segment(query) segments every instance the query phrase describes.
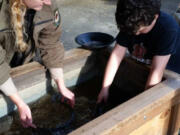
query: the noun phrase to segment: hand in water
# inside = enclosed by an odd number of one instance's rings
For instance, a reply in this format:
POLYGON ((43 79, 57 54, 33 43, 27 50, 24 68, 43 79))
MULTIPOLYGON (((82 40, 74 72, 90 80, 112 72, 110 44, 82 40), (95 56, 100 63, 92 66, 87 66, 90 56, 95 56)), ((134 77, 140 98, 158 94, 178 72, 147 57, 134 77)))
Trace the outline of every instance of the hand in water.
POLYGON ((21 124, 22 124, 24 128, 33 127, 31 128, 35 128, 37 127, 33 124, 32 119, 31 111, 28 105, 24 104, 20 106, 18 106, 19 116, 20 114, 21 124))
POLYGON ((74 93, 69 90, 70 89, 64 88, 62 89, 60 89, 60 93, 61 93, 63 97, 62 98, 62 102, 64 102, 64 98, 69 99, 67 100, 71 103, 69 103, 71 106, 73 108, 75 104, 75 97, 74 93))
POLYGON ((99 92, 97 103, 101 103, 103 101, 106 103, 108 99, 109 93, 108 89, 107 88, 103 88, 102 90, 101 88, 100 94, 99 92))

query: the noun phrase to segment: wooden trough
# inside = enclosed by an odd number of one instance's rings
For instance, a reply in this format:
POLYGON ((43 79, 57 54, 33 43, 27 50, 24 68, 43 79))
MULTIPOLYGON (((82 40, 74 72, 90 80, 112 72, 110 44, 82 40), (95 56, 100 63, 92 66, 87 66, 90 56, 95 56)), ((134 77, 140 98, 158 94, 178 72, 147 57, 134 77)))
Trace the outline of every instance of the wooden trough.
MULTIPOLYGON (((180 127, 180 75, 170 71, 166 70, 164 76, 164 81, 150 89, 141 93, 116 107, 103 115, 88 123, 84 125, 78 129, 70 133, 70 135, 178 135, 178 131, 180 127)), ((104 72, 105 65, 108 59, 110 52, 109 50, 94 51, 94 52, 82 49, 74 49, 66 52, 64 66, 64 76, 66 84, 69 87, 79 84, 88 80, 96 76, 102 76, 104 72)), ((12 75, 15 83, 19 90, 19 92, 23 99, 28 103, 32 102, 36 100, 41 97, 49 91, 50 84, 52 84, 55 88, 55 84, 46 76, 45 72, 45 68, 41 65, 35 62, 12 69, 11 75, 12 75)), ((118 85, 123 83, 127 84, 133 84, 136 88, 143 89, 149 72, 149 67, 139 64, 127 57, 123 62, 120 67, 116 77, 115 76, 114 83, 118 85)), ((5 97, 1 96, 0 99, 0 117, 2 117, 10 112, 15 109, 12 103, 5 97)), ((0 127, 3 129, 3 126, 0 127)))
MULTIPOLYGON (((78 129, 69 135, 178 135, 180 124, 180 75, 170 71, 166 70, 164 74, 164 80, 160 83, 152 88, 145 91, 133 98, 115 108, 101 116, 78 129)), ((128 58, 126 58, 120 66, 119 71, 116 76, 114 82, 118 81, 119 82, 126 80, 128 86, 133 83, 140 88, 144 88, 145 83, 149 72, 149 67, 139 64, 128 58), (117 77, 121 78, 119 81, 117 77)))

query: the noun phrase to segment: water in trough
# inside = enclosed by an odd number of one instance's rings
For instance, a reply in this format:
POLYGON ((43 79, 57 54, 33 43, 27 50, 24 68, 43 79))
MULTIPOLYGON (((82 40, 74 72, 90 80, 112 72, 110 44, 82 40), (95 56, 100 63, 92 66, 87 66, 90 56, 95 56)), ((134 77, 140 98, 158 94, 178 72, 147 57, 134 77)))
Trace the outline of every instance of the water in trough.
POLYGON ((9 131, 5 132, 0 135, 63 135, 67 134, 76 129, 100 115, 132 97, 138 94, 138 92, 133 93, 135 94, 120 91, 118 87, 116 86, 112 86, 111 89, 109 101, 106 105, 96 105, 96 101, 98 93, 100 90, 101 86, 101 82, 99 78, 94 78, 94 79, 73 88, 71 88, 75 94, 76 96, 76 103, 74 109, 71 109, 68 105, 61 102, 59 94, 55 93, 46 95, 37 101, 31 104, 30 106, 32 113, 33 119, 38 128, 34 130, 32 129, 25 129, 20 125, 20 121, 17 112, 11 114, 13 118, 13 122, 9 131))

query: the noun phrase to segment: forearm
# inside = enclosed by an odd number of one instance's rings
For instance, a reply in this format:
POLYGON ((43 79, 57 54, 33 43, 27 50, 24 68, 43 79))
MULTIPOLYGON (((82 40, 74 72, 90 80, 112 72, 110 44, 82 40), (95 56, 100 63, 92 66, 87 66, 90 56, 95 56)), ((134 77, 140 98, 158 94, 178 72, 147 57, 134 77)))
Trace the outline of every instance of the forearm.
POLYGON ((8 79, 8 80, 1 85, 0 86, 1 91, 12 100, 13 103, 18 107, 22 106, 23 104, 24 106, 24 101, 22 100, 18 94, 17 89, 13 82, 11 78, 8 79))
POLYGON ((103 82, 102 87, 103 88, 109 88, 113 81, 115 75, 117 71, 120 64, 120 62, 117 62, 112 54, 107 64, 106 68, 103 82))
POLYGON ((152 62, 151 68, 148 78, 145 88, 146 89, 150 88, 162 81, 164 71, 171 55, 166 55, 164 56, 154 56, 152 62))
POLYGON ((149 75, 148 79, 146 83, 145 90, 150 88, 161 82, 163 76, 163 72, 153 71, 151 71, 149 75))
POLYGON ((18 93, 16 93, 14 94, 9 96, 9 97, 14 104, 19 108, 23 107, 25 104, 21 97, 20 97, 18 93))
POLYGON ((52 79, 54 79, 54 81, 59 85, 57 86, 62 87, 59 89, 61 89, 65 88, 63 76, 63 69, 61 68, 50 68, 49 70, 51 74, 52 79))
POLYGON ((49 69, 51 74, 52 79, 54 79, 58 87, 59 92, 61 93, 63 97, 62 99, 63 101, 64 97, 70 101, 69 103, 70 103, 72 107, 74 107, 75 101, 75 96, 73 92, 72 92, 67 88, 66 88, 63 77, 63 69, 61 68, 51 68, 49 69))
POLYGON ((8 80, 1 85, 0 86, 1 91, 7 96, 10 96, 17 93, 17 89, 13 82, 11 78, 8 79, 8 80))
POLYGON ((106 67, 104 78, 102 86, 102 88, 106 88, 108 89, 112 83, 115 75, 123 58, 125 54, 126 50, 127 49, 118 45, 117 44, 112 52, 112 54, 111 54, 106 67))

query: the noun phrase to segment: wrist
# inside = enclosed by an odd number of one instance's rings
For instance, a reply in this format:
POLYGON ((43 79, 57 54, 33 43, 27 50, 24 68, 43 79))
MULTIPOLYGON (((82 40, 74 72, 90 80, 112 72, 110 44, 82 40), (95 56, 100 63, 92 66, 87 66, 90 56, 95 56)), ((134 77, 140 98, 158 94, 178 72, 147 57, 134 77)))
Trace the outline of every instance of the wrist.
POLYGON ((25 105, 26 105, 23 100, 22 100, 18 94, 19 93, 16 93, 14 94, 8 97, 10 97, 10 98, 17 107, 18 108, 20 108, 24 106, 25 105))
POLYGON ((64 82, 64 80, 60 78, 61 79, 54 79, 58 87, 58 88, 60 91, 66 88, 64 82))
POLYGON ((23 102, 20 102, 16 104, 17 108, 19 109, 24 107, 25 106, 27 105, 23 102))
POLYGON ((63 78, 63 72, 62 68, 50 68, 49 70, 52 78, 55 80, 58 80, 63 78))
POLYGON ((107 87, 102 87, 102 91, 106 92, 109 91, 109 87, 105 86, 107 87))

